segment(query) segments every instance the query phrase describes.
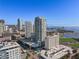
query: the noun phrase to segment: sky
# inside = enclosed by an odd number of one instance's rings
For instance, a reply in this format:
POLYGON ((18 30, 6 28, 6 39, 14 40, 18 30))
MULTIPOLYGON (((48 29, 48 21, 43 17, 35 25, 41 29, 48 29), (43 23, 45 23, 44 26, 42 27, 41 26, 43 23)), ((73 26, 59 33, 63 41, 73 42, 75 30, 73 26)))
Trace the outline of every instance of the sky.
POLYGON ((20 18, 24 20, 25 21, 30 21, 34 22, 35 17, 38 16, 44 16, 46 19, 48 27, 49 26, 79 26, 79 0, 0 0, 0 19, 4 19, 7 25, 8 24, 16 24, 17 23, 17 19, 20 18))

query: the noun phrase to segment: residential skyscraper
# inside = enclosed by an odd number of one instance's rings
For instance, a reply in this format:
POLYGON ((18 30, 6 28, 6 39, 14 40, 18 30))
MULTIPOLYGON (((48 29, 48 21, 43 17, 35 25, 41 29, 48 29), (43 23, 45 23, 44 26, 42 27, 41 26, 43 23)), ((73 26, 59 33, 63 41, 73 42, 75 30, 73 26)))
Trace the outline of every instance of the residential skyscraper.
POLYGON ((33 29, 32 22, 28 21, 26 21, 25 24, 25 37, 27 38, 31 37, 32 33, 33 33, 33 29))
POLYGON ((18 31, 22 30, 23 28, 23 23, 22 19, 18 18, 17 23, 17 27, 18 31))
POLYGON ((35 36, 37 41, 42 41, 40 42, 45 41, 46 33, 46 19, 43 17, 35 17, 35 36))
POLYGON ((0 36, 2 36, 2 34, 4 31, 5 25, 5 21, 2 19, 0 19, 0 36))

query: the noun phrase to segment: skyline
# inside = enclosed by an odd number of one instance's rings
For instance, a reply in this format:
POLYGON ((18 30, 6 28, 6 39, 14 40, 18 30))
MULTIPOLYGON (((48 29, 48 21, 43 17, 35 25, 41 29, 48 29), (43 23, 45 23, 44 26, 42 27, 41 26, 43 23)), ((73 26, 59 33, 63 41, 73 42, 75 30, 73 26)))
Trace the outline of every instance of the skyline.
POLYGON ((77 0, 0 0, 0 10, 1 8, 0 13, 0 19, 4 19, 6 22, 7 23, 12 24, 16 24, 17 23, 17 19, 20 18, 24 20, 25 22, 25 20, 28 21, 34 21, 35 17, 38 16, 44 16, 46 19, 48 25, 51 26, 79 26, 79 1, 77 0))

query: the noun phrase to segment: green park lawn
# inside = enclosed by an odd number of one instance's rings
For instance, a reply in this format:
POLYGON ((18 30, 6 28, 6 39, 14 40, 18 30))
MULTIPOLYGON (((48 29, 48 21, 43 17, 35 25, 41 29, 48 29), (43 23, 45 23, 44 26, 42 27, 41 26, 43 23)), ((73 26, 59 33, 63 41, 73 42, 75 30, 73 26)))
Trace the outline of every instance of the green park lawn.
POLYGON ((77 43, 73 44, 71 44, 68 46, 75 48, 79 48, 79 43, 75 44, 77 43))
POLYGON ((64 43, 65 42, 70 42, 71 43, 72 41, 72 44, 69 44, 68 46, 76 48, 79 48, 79 43, 74 43, 77 42, 74 38, 60 38, 60 44, 64 43))
POLYGON ((72 38, 60 38, 60 43, 67 42, 74 42, 76 41, 72 38))

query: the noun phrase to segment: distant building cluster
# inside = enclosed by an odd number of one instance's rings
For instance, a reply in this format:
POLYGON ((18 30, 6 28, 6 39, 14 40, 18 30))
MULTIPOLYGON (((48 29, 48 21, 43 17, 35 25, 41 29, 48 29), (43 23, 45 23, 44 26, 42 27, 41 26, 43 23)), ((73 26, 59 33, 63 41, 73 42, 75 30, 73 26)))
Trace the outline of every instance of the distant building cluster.
MULTIPOLYGON (((25 21, 25 23, 22 19, 18 18, 17 21, 17 25, 12 25, 6 24, 4 20, 2 18, 0 21, 0 59, 25 59, 31 57, 35 57, 31 55, 33 54, 34 55, 33 51, 37 53, 37 56, 40 54, 41 57, 45 59, 52 59, 52 58, 58 59, 63 56, 67 54, 69 50, 70 54, 72 50, 71 48, 70 48, 59 44, 59 37, 60 33, 56 32, 48 32, 47 30, 47 26, 46 19, 44 17, 38 17, 40 16, 35 17, 34 25, 31 21, 25 21), (29 51, 32 51, 32 54, 31 52, 29 53, 29 51), (57 58, 56 57, 57 55, 59 57, 57 58), (61 53, 62 55, 59 54, 61 53), (29 56, 27 55, 29 54, 29 56), (56 53, 56 56, 55 55, 56 53)), ((41 58, 39 57, 38 57, 39 59, 41 58)))

